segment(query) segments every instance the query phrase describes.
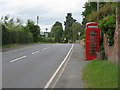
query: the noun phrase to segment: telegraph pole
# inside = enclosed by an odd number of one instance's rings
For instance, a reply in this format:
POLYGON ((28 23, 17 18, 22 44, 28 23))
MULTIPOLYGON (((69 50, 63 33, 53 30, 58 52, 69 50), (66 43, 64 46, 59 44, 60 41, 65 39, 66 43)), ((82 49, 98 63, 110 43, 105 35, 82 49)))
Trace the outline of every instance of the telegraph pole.
MULTIPOLYGON (((97 15, 99 12, 99 0, 97 0, 97 15)), ((97 20, 99 24, 99 16, 97 16, 97 20)))
POLYGON ((37 26, 39 22, 39 16, 37 16, 37 26))

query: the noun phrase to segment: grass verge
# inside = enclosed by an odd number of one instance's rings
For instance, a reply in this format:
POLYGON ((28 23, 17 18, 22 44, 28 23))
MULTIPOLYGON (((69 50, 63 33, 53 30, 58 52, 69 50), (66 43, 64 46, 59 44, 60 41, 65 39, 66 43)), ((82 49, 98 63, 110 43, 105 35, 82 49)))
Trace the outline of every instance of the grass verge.
POLYGON ((105 60, 93 60, 91 61, 84 67, 83 71, 83 75, 82 77, 85 82, 86 82, 88 88, 118 88, 119 84, 118 86, 118 80, 119 82, 118 77, 118 72, 120 72, 120 66, 119 66, 115 63, 105 60))
POLYGON ((51 42, 36 42, 38 43, 34 43, 22 44, 13 44, 3 45, 1 46, 0 44, 0 48, 4 48, 2 49, 6 48, 9 48, 19 46, 29 45, 36 44, 52 44, 54 42, 49 43, 51 42))
POLYGON ((2 45, 1 48, 9 48, 17 46, 22 46, 22 44, 9 44, 7 45, 2 45))

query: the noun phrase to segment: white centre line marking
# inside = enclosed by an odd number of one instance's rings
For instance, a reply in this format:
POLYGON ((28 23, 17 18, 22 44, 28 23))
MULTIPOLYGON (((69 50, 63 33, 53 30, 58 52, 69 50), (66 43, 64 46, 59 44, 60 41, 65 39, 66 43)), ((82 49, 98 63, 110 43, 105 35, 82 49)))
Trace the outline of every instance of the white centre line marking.
POLYGON ((24 58, 28 56, 23 56, 18 58, 17 58, 9 62, 15 62, 16 61, 24 58))
MULTIPOLYGON (((74 46, 74 44, 72 44, 72 46, 69 51, 67 55, 62 62, 55 72, 47 83, 44 88, 45 89, 49 87, 55 77, 59 71, 60 69, 63 65, 67 59, 71 52, 74 46)), ((62 72, 63 72, 63 71, 62 70, 62 72)))
POLYGON ((46 50, 48 48, 44 48, 41 50, 46 50))
POLYGON ((34 54, 39 53, 39 51, 36 51, 31 54, 34 54))

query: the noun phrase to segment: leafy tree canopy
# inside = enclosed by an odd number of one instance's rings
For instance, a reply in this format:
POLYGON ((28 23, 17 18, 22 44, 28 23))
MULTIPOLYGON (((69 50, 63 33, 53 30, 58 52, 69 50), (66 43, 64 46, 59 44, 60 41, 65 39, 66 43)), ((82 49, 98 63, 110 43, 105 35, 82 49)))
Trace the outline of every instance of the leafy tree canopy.
POLYGON ((61 42, 62 40, 63 30, 62 23, 57 21, 58 22, 54 22, 56 23, 52 26, 52 28, 51 32, 54 38, 55 38, 55 42, 61 42))
POLYGON ((71 28, 72 24, 76 22, 76 20, 74 18, 73 20, 72 13, 67 13, 66 20, 64 23, 65 27, 65 35, 67 40, 71 40, 72 38, 72 33, 71 28))

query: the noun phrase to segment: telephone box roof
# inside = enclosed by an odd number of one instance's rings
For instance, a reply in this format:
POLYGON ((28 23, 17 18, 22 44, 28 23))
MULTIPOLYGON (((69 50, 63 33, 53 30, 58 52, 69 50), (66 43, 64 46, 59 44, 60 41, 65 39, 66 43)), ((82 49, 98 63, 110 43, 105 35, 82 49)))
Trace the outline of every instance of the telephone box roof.
POLYGON ((88 22, 90 23, 86 23, 86 25, 98 25, 98 23, 96 22, 88 22))

